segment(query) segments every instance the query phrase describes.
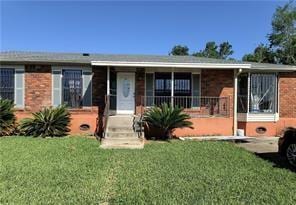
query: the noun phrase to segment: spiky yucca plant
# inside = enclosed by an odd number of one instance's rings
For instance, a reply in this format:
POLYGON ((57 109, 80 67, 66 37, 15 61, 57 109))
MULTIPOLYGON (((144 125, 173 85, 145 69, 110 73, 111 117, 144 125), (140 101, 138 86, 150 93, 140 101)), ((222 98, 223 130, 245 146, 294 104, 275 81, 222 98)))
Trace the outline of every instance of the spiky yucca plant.
POLYGON ((14 111, 14 106, 13 101, 5 99, 0 99, 0 136, 10 135, 14 130, 16 117, 15 118, 14 111))
POLYGON ((22 120, 20 125, 20 129, 23 134, 32 136, 37 137, 51 137, 58 136, 56 137, 64 136, 70 131, 68 127, 70 122, 70 114, 66 106, 62 105, 55 108, 44 108, 40 111, 33 113, 33 118, 27 118, 22 120))
POLYGON ((169 105, 165 103, 158 106, 160 107, 155 106, 151 108, 147 111, 144 114, 143 121, 145 122, 149 129, 156 129, 160 131, 160 135, 163 135, 158 137, 161 139, 168 139, 172 137, 172 134, 175 128, 183 128, 187 127, 193 129, 192 124, 193 123, 189 121, 190 117, 189 115, 183 112, 183 108, 169 106, 169 105))

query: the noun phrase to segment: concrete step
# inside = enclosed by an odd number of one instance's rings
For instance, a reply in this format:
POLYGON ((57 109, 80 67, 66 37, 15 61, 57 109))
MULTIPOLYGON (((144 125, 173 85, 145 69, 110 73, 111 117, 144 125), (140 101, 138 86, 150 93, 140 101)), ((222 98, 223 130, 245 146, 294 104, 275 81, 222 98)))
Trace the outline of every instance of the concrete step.
POLYGON ((108 126, 107 131, 108 132, 133 132, 133 128, 132 127, 118 126, 108 126))
POLYGON ((144 147, 144 143, 139 144, 135 145, 127 144, 111 145, 105 144, 101 144, 100 148, 101 147, 103 149, 143 149, 144 147))
POLYGON ((102 140, 102 141, 106 142, 123 144, 128 143, 137 143, 142 141, 142 139, 141 138, 137 138, 133 137, 133 138, 130 137, 126 138, 128 137, 122 138, 113 138, 107 137, 102 140))
POLYGON ((117 116, 110 116, 108 119, 108 126, 113 127, 113 126, 132 127, 133 123, 133 116, 121 116, 115 115, 117 116))
POLYGON ((120 139, 104 138, 101 143, 101 146, 99 147, 106 149, 124 148, 127 148, 132 149, 136 148, 140 149, 144 147, 144 142, 143 140, 138 138, 126 139, 120 139))
POLYGON ((132 131, 133 132, 108 132, 106 133, 106 137, 110 138, 114 138, 127 137, 131 138, 135 137, 135 138, 137 137, 137 133, 136 133, 132 131))
POLYGON ((114 116, 110 116, 108 120, 108 125, 106 133, 106 137, 102 140, 101 147, 105 149, 117 149, 126 148, 135 149, 139 149, 144 147, 144 143, 143 138, 138 138, 138 133, 134 132, 133 128, 133 124, 134 116, 118 115, 114 116))

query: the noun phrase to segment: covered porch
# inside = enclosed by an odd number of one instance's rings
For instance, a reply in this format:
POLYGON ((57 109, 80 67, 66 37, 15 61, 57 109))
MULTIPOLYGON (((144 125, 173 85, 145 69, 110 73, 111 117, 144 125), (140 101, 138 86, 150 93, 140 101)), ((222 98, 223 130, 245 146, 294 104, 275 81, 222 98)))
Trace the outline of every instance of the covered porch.
POLYGON ((206 70, 199 69, 177 68, 139 68, 115 67, 107 66, 107 87, 106 104, 110 114, 129 114, 142 115, 147 108, 164 103, 166 103, 174 107, 181 107, 193 117, 230 117, 231 101, 233 92, 224 92, 233 89, 233 71, 225 70, 229 76, 223 74, 220 79, 215 80, 214 75, 219 78, 222 73, 221 71, 214 71, 210 72, 206 70), (229 85, 224 85, 226 81, 229 85), (221 78, 223 83, 221 85, 221 78))

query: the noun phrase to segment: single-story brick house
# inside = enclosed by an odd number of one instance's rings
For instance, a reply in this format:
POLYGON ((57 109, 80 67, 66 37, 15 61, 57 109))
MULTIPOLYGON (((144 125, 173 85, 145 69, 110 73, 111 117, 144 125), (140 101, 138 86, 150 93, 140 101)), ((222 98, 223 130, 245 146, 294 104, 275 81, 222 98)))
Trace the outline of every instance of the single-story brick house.
POLYGON ((296 126, 296 66, 253 63, 188 56, 160 56, 138 55, 115 55, 66 53, 28 52, 0 52, 0 97, 14 100, 17 109, 16 114, 19 119, 30 116, 32 112, 37 111, 46 106, 55 106, 65 103, 70 107, 72 116, 71 133, 88 133, 101 132, 102 117, 106 117, 104 112, 108 106, 108 115, 115 114, 141 115, 145 108, 165 102, 177 106, 182 106, 192 117, 194 129, 180 129, 175 131, 176 136, 205 135, 236 135, 238 129, 243 129, 248 136, 274 136, 279 134, 283 128, 290 126, 296 126))

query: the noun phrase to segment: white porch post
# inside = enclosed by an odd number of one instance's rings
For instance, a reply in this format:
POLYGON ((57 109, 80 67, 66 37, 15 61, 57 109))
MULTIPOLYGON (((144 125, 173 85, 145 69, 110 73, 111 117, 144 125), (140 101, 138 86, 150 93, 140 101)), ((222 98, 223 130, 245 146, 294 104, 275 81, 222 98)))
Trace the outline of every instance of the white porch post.
POLYGON ((238 95, 237 97, 238 87, 238 77, 242 71, 242 69, 236 70, 235 68, 234 73, 234 93, 233 97, 234 95, 233 104, 233 135, 236 136, 237 136, 237 126, 238 128, 237 123, 238 125, 237 120, 237 99, 238 95))
POLYGON ((171 104, 173 108, 174 106, 174 72, 172 69, 171 76, 171 104))
POLYGON ((110 68, 111 67, 107 66, 107 96, 111 95, 110 94, 110 68))

